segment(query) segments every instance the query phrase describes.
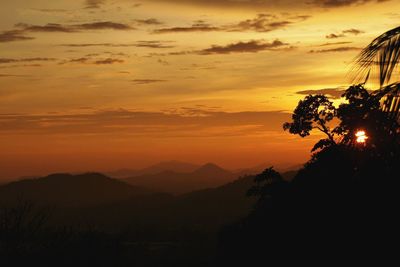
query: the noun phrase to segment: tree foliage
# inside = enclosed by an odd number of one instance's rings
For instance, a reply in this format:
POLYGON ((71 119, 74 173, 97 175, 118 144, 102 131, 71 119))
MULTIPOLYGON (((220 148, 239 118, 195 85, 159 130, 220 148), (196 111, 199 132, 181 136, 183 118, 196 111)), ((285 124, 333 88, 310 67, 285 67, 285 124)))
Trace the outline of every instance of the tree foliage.
POLYGON ((301 100, 295 109, 292 116, 292 122, 286 122, 283 126, 284 130, 288 130, 292 134, 297 134, 302 137, 308 136, 313 129, 317 129, 327 135, 327 139, 323 139, 316 143, 312 150, 313 151, 319 150, 329 146, 340 144, 349 145, 354 145, 356 139, 355 134, 358 130, 365 130, 369 136, 369 146, 378 147, 387 144, 388 140, 393 141, 399 126, 398 121, 385 112, 381 108, 381 101, 383 97, 397 89, 400 85, 395 84, 385 87, 379 90, 370 92, 365 88, 364 84, 351 85, 341 96, 347 101, 339 105, 339 107, 335 107, 333 102, 323 95, 310 95, 301 100), (334 120, 335 127, 330 126, 334 120))

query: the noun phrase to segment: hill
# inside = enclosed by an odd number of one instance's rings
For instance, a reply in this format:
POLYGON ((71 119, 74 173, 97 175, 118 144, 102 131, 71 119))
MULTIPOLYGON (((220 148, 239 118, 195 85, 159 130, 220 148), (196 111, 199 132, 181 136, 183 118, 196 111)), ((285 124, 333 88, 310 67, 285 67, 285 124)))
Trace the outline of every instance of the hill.
POLYGON ((199 166, 194 164, 178 161, 164 161, 139 170, 129 169, 122 169, 114 171, 108 172, 106 174, 111 177, 120 178, 125 178, 144 175, 150 175, 155 174, 166 171, 169 171, 181 173, 192 172, 196 170, 199 166))
POLYGON ((171 193, 176 194, 180 194, 207 188, 220 186, 229 182, 236 178, 237 176, 229 171, 225 170, 215 164, 209 163, 198 168, 191 172, 185 172, 185 173, 167 170, 155 174, 135 176, 122 180, 134 186, 139 186, 149 188, 155 191, 171 193))
POLYGON ((64 174, 53 174, 45 177, 33 179, 28 179, 12 182, 8 184, 0 186, 0 203, 12 203, 16 201, 31 201, 35 203, 58 206, 85 206, 96 205, 104 203, 120 201, 134 196, 148 194, 147 190, 132 186, 119 180, 110 178, 104 175, 97 173, 87 173, 78 175, 64 174))

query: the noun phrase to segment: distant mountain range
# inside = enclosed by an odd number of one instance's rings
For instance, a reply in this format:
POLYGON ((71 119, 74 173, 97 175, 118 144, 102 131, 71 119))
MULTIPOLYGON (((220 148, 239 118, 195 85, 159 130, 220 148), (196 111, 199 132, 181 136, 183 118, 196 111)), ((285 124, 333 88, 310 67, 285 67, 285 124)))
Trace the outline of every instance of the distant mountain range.
MULTIPOLYGON (((189 173, 193 172, 203 166, 201 165, 174 160, 172 161, 164 161, 150 166, 142 169, 132 169, 126 168, 113 171, 105 172, 105 174, 111 177, 118 178, 129 178, 138 176, 153 175, 163 172, 169 171, 177 173, 189 173)), ((286 163, 278 164, 264 163, 248 168, 243 168, 235 170, 226 170, 238 176, 245 175, 251 175, 259 173, 268 168, 272 166, 278 171, 283 172, 300 169, 301 164, 284 164, 286 163)), ((217 164, 211 163, 210 163, 204 165, 215 165, 217 164)))
MULTIPOLYGON (((73 175, 71 174, 54 174, 39 178, 29 178, 0 185, 0 203, 14 202, 18 199, 23 200, 28 200, 37 203, 51 204, 55 206, 74 207, 78 207, 96 205, 100 205, 104 203, 114 203, 158 193, 163 193, 175 195, 179 195, 183 198, 200 194, 199 192, 207 193, 222 187, 237 183, 239 177, 250 176, 258 173, 264 168, 261 166, 251 169, 242 170, 235 172, 228 171, 212 163, 208 163, 202 166, 176 161, 170 161, 160 163, 141 170, 135 171, 136 176, 125 178, 116 179, 99 173, 89 173, 73 175)), ((296 172, 285 172, 286 176, 293 177, 296 172)), ((249 182, 244 190, 247 190, 250 184, 249 182)), ((131 174, 134 172, 125 172, 125 174, 131 174)))
MULTIPOLYGON (((176 196, 165 193, 159 193, 139 187, 130 185, 122 181, 96 173, 90 173, 78 175, 62 174, 55 174, 40 178, 13 182, 0 187, 0 207, 4 205, 15 205, 22 201, 29 201, 35 205, 53 207, 53 222, 58 225, 91 224, 111 230, 123 227, 133 226, 138 229, 151 229, 150 234, 157 228, 167 233, 175 229, 189 227, 204 227, 215 230, 220 226, 245 216, 253 206, 255 199, 246 197, 246 192, 253 185, 254 176, 246 176, 236 179, 232 178, 232 174, 212 164, 207 164, 191 173, 194 177, 203 177, 203 175, 210 175, 219 174, 219 183, 231 179, 231 181, 218 187, 199 190, 176 196)), ((282 175, 290 181, 296 172, 289 172, 282 175)), ((211 183, 215 183, 213 179, 209 179, 211 183)))
POLYGON ((123 179, 126 182, 132 185, 148 188, 154 191, 178 194, 186 193, 197 190, 208 188, 213 188, 227 183, 239 177, 237 175, 214 164, 208 163, 190 172, 179 172, 171 170, 165 170, 161 172, 153 174, 146 174, 123 179))
POLYGON ((155 174, 166 171, 170 171, 182 173, 192 172, 201 166, 195 164, 178 161, 165 161, 150 166, 145 168, 136 170, 132 169, 122 169, 104 173, 110 177, 121 178, 125 178, 144 175, 148 175, 155 174))

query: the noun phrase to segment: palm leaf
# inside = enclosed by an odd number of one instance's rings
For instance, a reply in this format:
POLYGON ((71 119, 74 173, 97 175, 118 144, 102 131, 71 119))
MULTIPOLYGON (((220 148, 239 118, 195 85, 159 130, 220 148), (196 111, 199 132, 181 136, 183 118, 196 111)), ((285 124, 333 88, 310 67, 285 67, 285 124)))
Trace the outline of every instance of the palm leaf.
POLYGON ((356 66, 353 70, 355 73, 355 79, 367 81, 370 73, 376 66, 379 71, 379 80, 381 88, 384 84, 389 82, 395 69, 399 62, 400 56, 400 26, 386 32, 372 41, 367 47, 362 50, 355 60, 356 66))

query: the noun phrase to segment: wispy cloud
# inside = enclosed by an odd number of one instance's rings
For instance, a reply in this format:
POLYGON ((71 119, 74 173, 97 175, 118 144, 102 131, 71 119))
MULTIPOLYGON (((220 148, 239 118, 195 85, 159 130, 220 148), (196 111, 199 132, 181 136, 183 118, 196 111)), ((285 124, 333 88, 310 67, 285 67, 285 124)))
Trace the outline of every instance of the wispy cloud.
POLYGON ((96 22, 81 24, 70 26, 73 28, 79 29, 82 30, 103 30, 107 29, 116 30, 132 30, 136 29, 126 24, 121 23, 117 23, 109 21, 103 21, 101 22, 96 22))
POLYGON ((315 0, 309 3, 318 6, 329 8, 334 8, 348 6, 354 5, 358 5, 372 2, 379 3, 389 1, 387 0, 315 0))
POLYGON ((86 0, 85 3, 85 8, 90 9, 96 9, 101 7, 106 1, 104 0, 86 0))
POLYGON ((147 112, 133 111, 121 109, 113 110, 106 110, 91 112, 64 114, 40 114, 36 115, 28 114, 0 114, 0 134, 8 133, 28 135, 41 134, 51 135, 56 134, 93 134, 100 135, 112 133, 125 134, 143 136, 151 136, 164 137, 170 135, 174 137, 189 136, 193 137, 210 136, 231 136, 258 133, 268 131, 281 131, 281 124, 290 119, 290 114, 279 111, 237 112, 226 112, 204 107, 181 107, 183 108, 161 112, 147 112))
POLYGON ((318 45, 318 47, 332 46, 339 45, 343 45, 353 43, 349 41, 344 41, 346 42, 330 42, 318 45))
POLYGON ((312 90, 305 90, 296 92, 296 94, 305 95, 314 95, 318 94, 325 95, 333 99, 340 99, 345 90, 345 87, 339 87, 335 88, 328 88, 312 90))
POLYGON ((16 63, 19 62, 29 62, 46 61, 55 61, 58 59, 52 58, 47 58, 38 57, 34 58, 18 58, 20 59, 12 58, 0 58, 0 64, 16 63))
POLYGON ((158 34, 165 33, 176 33, 195 32, 201 32, 220 31, 221 29, 222 28, 215 26, 213 26, 209 24, 202 21, 198 21, 190 26, 183 27, 179 27, 163 28, 154 30, 153 33, 160 33, 158 34))
POLYGON ((28 75, 24 75, 12 74, 4 74, 0 73, 0 78, 13 77, 28 77, 28 75))
POLYGON ((0 43, 12 42, 17 41, 25 41, 35 39, 34 37, 28 36, 25 35, 24 31, 16 30, 11 30, 9 31, 5 31, 0 33, 0 43))
POLYGON ((134 45, 137 47, 157 48, 174 48, 174 46, 167 43, 171 43, 172 42, 160 41, 139 41, 134 45))
POLYGON ((86 31, 91 30, 117 30, 122 31, 135 30, 135 28, 127 24, 114 22, 110 21, 101 21, 97 22, 85 23, 81 24, 67 25, 53 23, 49 23, 44 25, 35 25, 23 23, 19 23, 14 26, 18 29, 1 33, 0 36, 0 42, 1 39, 13 41, 18 40, 28 40, 34 38, 25 36, 25 34, 30 33, 35 33, 42 32, 53 33, 57 32, 62 33, 70 33, 86 31))
POLYGON ((19 23, 15 25, 16 27, 21 29, 21 32, 63 32, 65 33, 74 32, 77 30, 72 27, 59 24, 49 23, 45 25, 31 25, 23 23, 19 23))
POLYGON ((323 53, 340 52, 357 51, 361 50, 363 48, 358 47, 347 46, 343 47, 340 47, 328 49, 314 50, 310 50, 309 53, 323 53))
POLYGON ((232 25, 228 25, 224 27, 225 30, 230 31, 247 31, 264 32, 268 32, 284 28, 291 25, 305 20, 311 17, 307 15, 295 16, 288 15, 281 17, 275 15, 269 14, 258 14, 254 19, 248 19, 232 25))
POLYGON ((295 0, 297 1, 291 0, 238 0, 148 0, 146 1, 172 2, 181 4, 194 5, 200 5, 220 7, 241 8, 248 8, 257 10, 269 8, 276 6, 288 8, 294 8, 312 6, 327 8, 336 8, 354 5, 359 5, 369 3, 379 3, 384 2, 390 0, 295 0))
POLYGON ((136 19, 135 22, 139 25, 160 25, 164 24, 164 23, 157 19, 153 18, 148 18, 150 19, 136 19))
POLYGON ((75 58, 67 60, 62 61, 58 64, 62 65, 72 63, 88 64, 99 65, 110 65, 118 63, 123 63, 126 61, 125 60, 118 58, 106 58, 100 59, 92 58, 92 56, 97 56, 95 55, 86 55, 88 56, 77 58, 75 58))
POLYGON ((135 79, 131 81, 133 82, 133 83, 138 85, 142 85, 156 83, 165 82, 168 80, 156 79, 135 79))
POLYGON ((213 45, 212 47, 199 51, 198 53, 203 55, 218 54, 242 53, 255 53, 266 50, 271 50, 278 49, 284 47, 288 47, 288 44, 283 42, 279 40, 274 41, 269 43, 261 40, 251 40, 253 41, 233 43, 223 46, 213 45))
POLYGON ((107 59, 102 59, 94 61, 93 63, 97 65, 108 65, 118 63, 124 63, 125 61, 121 59, 109 58, 105 58, 107 59))
POLYGON ((174 33, 197 32, 226 31, 229 32, 235 31, 242 32, 247 31, 264 32, 268 32, 284 28, 291 25, 296 23, 301 22, 311 17, 307 15, 294 15, 287 14, 279 16, 270 14, 263 14, 259 14, 254 18, 230 24, 219 26, 213 25, 201 20, 195 21, 192 25, 188 26, 183 26, 166 28, 162 28, 154 30, 153 33, 174 33))
POLYGON ((172 48, 175 46, 171 45, 170 46, 171 41, 152 40, 148 41, 142 40, 144 41, 138 41, 134 43, 129 44, 113 43, 93 43, 63 44, 60 46, 71 47, 137 47, 158 48, 172 48))
POLYGON ((344 30, 339 33, 332 33, 325 36, 328 39, 335 39, 345 37, 349 35, 349 34, 354 35, 358 35, 366 32, 363 31, 358 29, 351 28, 353 29, 350 29, 344 30))

